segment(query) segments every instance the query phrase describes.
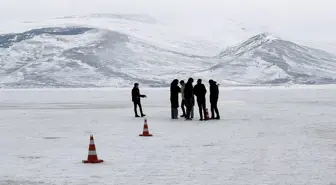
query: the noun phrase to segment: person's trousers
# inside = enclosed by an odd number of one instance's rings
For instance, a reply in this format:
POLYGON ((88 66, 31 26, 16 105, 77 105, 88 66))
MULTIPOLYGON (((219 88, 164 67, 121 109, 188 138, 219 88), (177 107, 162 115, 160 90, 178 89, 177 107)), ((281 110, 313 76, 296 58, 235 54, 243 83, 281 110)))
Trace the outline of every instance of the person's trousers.
POLYGON ((190 115, 191 120, 194 116, 194 106, 192 106, 191 108, 190 115))
POLYGON ((186 106, 184 98, 181 102, 182 115, 185 116, 186 114, 185 108, 186 106))
POLYGON ((217 117, 220 117, 217 105, 217 101, 212 101, 210 102, 211 106, 211 118, 215 118, 215 114, 214 113, 216 112, 217 117))
POLYGON ((191 114, 193 106, 193 102, 192 99, 185 99, 186 111, 186 119, 190 119, 191 118, 191 114))
POLYGON ((142 116, 143 114, 143 112, 142 107, 140 102, 133 102, 134 106, 134 112, 136 116, 138 115, 137 110, 137 106, 139 106, 140 112, 142 116))
POLYGON ((178 108, 175 108, 171 107, 171 119, 178 119, 178 108))
POLYGON ((199 109, 200 120, 201 119, 203 119, 203 115, 205 119, 206 117, 206 99, 204 98, 197 98, 197 102, 199 109))

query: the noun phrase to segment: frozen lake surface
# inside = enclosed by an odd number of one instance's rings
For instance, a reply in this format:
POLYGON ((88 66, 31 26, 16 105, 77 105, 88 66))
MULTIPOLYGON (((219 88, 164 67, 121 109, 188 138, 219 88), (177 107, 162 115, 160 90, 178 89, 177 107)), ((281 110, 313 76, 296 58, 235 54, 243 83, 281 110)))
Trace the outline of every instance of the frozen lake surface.
POLYGON ((147 94, 148 98, 142 100, 144 111, 147 115, 149 131, 154 137, 146 138, 137 136, 142 132, 143 118, 134 118, 133 107, 130 96, 130 89, 52 89, 0 90, 0 159, 0 184, 11 185, 25 184, 30 185, 83 185, 87 184, 108 185, 131 185, 135 184, 172 185, 224 185, 266 184, 273 185, 287 184, 296 185, 329 185, 336 184, 336 86, 310 86, 306 87, 297 87, 221 88, 219 107, 222 119, 203 122, 198 121, 198 106, 195 107, 195 121, 170 120, 169 89, 140 89, 143 94, 147 94), (106 162, 98 164, 83 164, 81 161, 87 158, 90 133, 94 135, 98 156, 106 162))

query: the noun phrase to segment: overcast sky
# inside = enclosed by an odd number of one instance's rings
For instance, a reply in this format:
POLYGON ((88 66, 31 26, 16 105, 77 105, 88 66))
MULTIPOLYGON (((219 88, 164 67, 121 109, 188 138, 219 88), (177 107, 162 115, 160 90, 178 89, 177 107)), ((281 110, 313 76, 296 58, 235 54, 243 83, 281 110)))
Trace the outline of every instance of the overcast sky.
POLYGON ((222 19, 231 18, 248 25, 259 26, 263 28, 268 27, 269 31, 277 32, 287 37, 317 41, 326 42, 336 42, 336 0, 0 0, 0 21, 7 20, 33 20, 68 15, 77 15, 93 13, 143 13, 152 15, 172 21, 192 20, 196 21, 200 25, 211 22, 219 25, 222 19))
POLYGON ((327 18, 336 17, 335 9, 336 5, 336 1, 332 0, 0 0, 0 13, 1 17, 17 17, 15 18, 24 17, 49 16, 68 14, 80 14, 94 12, 149 13, 180 13, 184 12, 189 13, 223 13, 227 12, 234 13, 238 15, 246 15, 262 17, 266 19, 273 18, 283 18, 285 19, 289 17, 301 20, 307 18, 313 19, 313 21, 320 20, 327 18))

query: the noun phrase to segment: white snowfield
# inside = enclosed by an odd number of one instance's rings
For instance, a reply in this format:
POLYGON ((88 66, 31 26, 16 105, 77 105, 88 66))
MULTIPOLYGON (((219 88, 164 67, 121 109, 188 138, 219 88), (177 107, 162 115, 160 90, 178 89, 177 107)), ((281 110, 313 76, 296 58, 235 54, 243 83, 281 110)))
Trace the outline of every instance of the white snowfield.
POLYGON ((336 183, 336 86, 296 86, 294 87, 221 88, 219 106, 222 119, 203 122, 198 121, 198 108, 195 109, 195 121, 186 121, 182 119, 172 121, 170 117, 169 94, 168 88, 158 89, 140 88, 141 92, 149 97, 142 101, 144 110, 147 115, 149 131, 154 137, 146 138, 137 136, 142 132, 144 119, 134 117, 132 103, 130 99, 130 89, 60 89, 0 90, 0 160, 0 185, 84 185, 88 184, 105 185, 153 184, 158 185, 178 184, 185 185, 243 185, 247 184, 288 185, 331 185, 336 183), (90 133, 94 135, 98 157, 106 162, 98 164, 83 164, 81 161, 87 158, 90 133))

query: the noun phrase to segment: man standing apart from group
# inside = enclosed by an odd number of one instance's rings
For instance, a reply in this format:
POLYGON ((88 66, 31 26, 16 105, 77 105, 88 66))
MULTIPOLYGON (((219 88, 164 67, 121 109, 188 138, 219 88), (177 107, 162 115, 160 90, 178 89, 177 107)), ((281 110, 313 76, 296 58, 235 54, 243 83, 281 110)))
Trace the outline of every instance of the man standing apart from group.
POLYGON ((135 117, 140 117, 137 112, 137 107, 138 105, 140 110, 141 116, 142 117, 146 116, 145 115, 143 112, 140 99, 146 97, 146 95, 142 95, 140 94, 139 85, 138 83, 135 83, 133 88, 131 92, 132 96, 132 100, 134 105, 134 111, 135 117))

